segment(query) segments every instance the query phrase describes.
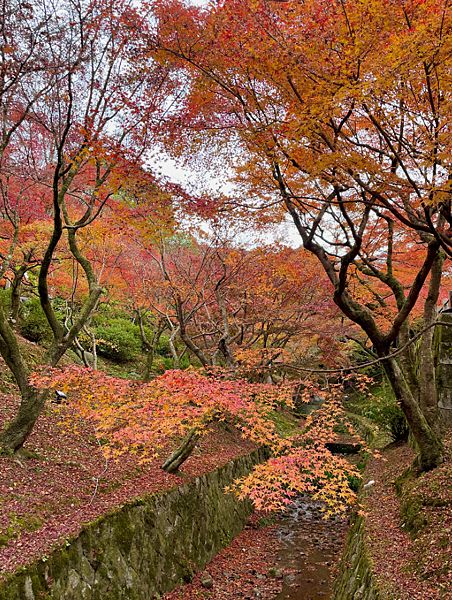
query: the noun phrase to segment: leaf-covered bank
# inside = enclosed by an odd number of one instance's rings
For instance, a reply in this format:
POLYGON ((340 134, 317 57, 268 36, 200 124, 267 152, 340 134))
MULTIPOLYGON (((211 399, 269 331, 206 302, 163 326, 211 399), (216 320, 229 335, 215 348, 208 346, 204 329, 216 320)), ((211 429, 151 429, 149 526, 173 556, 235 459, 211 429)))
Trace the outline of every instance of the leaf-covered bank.
MULTIPOLYGON (((84 525, 134 499, 140 498, 147 493, 158 493, 186 483, 187 479, 212 470, 238 456, 248 453, 255 447, 232 429, 227 430, 219 425, 214 427, 211 434, 202 439, 192 456, 184 464, 183 473, 169 474, 160 469, 161 456, 146 464, 140 464, 140 455, 126 454, 117 461, 106 461, 92 429, 85 421, 73 415, 68 407, 49 404, 31 436, 27 446, 36 456, 21 464, 4 455, 0 457, 0 577, 36 560, 47 556, 55 546, 76 535, 84 525), (78 428, 65 426, 66 420, 75 418, 78 428)), ((1 394, 0 418, 3 422, 14 412, 18 399, 11 395, 1 394)))
POLYGON ((367 480, 375 480, 375 485, 363 492, 362 499, 364 518, 365 543, 368 550, 374 576, 380 591, 380 597, 386 600, 452 600, 452 589, 450 578, 452 563, 452 546, 450 533, 452 529, 452 481, 450 476, 452 471, 451 439, 450 432, 445 439, 446 452, 444 462, 436 469, 415 478, 401 477, 413 460, 413 451, 408 445, 400 443, 391 444, 382 451, 386 462, 370 457, 366 471, 367 480))
POLYGON ((0 599, 5 600, 34 600, 48 595, 55 599, 88 600, 153 598, 191 579, 196 571, 200 569, 234 538, 241 530, 252 509, 251 501, 239 501, 235 495, 226 495, 222 490, 235 479, 248 473, 255 463, 266 459, 266 451, 260 448, 249 455, 230 462, 214 471, 195 478, 183 485, 161 494, 148 494, 88 524, 79 535, 68 540, 47 557, 43 557, 0 584, 0 599))

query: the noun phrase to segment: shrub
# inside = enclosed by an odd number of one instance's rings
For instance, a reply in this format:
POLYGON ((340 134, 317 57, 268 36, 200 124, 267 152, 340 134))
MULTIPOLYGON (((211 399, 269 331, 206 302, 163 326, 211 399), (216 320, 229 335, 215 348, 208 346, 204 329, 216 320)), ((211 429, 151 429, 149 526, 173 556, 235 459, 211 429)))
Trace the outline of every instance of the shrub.
POLYGON ((7 313, 9 312, 11 303, 11 288, 7 289, 0 289, 0 303, 2 307, 6 314, 7 313))
POLYGON ((28 301, 22 311, 22 317, 19 324, 20 333, 27 339, 36 343, 41 343, 50 342, 53 338, 53 334, 39 300, 34 298, 28 301))
POLYGON ((402 410, 394 398, 384 391, 377 402, 375 400, 364 414, 364 416, 370 419, 374 422, 381 428, 385 429, 394 441, 400 441, 408 439, 409 429, 408 424, 402 410))
POLYGON ((141 349, 141 342, 139 328, 126 319, 119 318, 109 320, 95 327, 95 334, 98 341, 98 351, 100 355, 118 362, 126 362, 134 359, 141 349))

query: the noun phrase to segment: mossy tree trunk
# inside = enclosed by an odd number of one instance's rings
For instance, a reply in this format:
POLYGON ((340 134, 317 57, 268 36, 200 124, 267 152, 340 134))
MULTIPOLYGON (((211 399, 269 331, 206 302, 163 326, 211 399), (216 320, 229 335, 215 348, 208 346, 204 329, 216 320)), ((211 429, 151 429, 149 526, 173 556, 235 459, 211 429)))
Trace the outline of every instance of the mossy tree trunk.
MULTIPOLYGON (((436 375, 434 351, 434 328, 432 327, 423 333, 421 340, 419 351, 419 369, 418 371, 420 383, 419 388, 420 396, 419 400, 421 409, 427 421, 437 436, 441 437, 444 431, 444 426, 441 419, 440 411, 438 407, 438 392, 437 388, 436 375)), ((423 326, 426 327, 432 324, 437 318, 437 307, 441 282, 442 271, 445 259, 445 252, 439 251, 432 268, 428 295, 425 302, 424 309, 424 313, 423 326)))
POLYGON ((396 360, 384 361, 384 368, 389 381, 396 397, 399 401, 408 423, 413 437, 417 444, 419 452, 414 465, 417 470, 422 472, 430 470, 438 466, 442 461, 444 453, 444 448, 441 438, 430 424, 423 410, 420 401, 423 397, 419 395, 419 400, 415 398, 406 382, 406 380, 396 360))
MULTIPOLYGON (((77 163, 68 169, 64 181, 60 183, 61 162, 55 169, 54 201, 53 205, 54 211, 53 230, 40 265, 38 288, 41 305, 53 334, 53 340, 46 354, 43 366, 55 367, 61 358, 72 344, 84 325, 88 320, 97 303, 102 291, 90 262, 81 252, 78 246, 76 237, 78 229, 82 227, 85 221, 91 217, 93 206, 89 207, 81 220, 75 224, 71 223, 65 204, 65 199, 71 183, 78 170, 77 163), (53 310, 48 287, 48 275, 52 264, 55 251, 61 239, 64 226, 68 226, 68 240, 71 253, 77 263, 82 267, 88 284, 89 294, 81 310, 69 329, 64 327, 53 310)), ((17 336, 12 328, 2 307, 0 305, 0 353, 14 376, 21 394, 21 403, 15 416, 0 433, 0 448, 9 455, 20 452, 41 413, 48 395, 46 390, 37 389, 29 383, 30 370, 21 353, 17 336)), ((20 223, 19 219, 15 225, 18 232, 20 223)))
POLYGON ((23 263, 15 269, 11 269, 14 271, 14 277, 11 286, 11 301, 9 321, 13 327, 17 324, 19 318, 20 300, 23 282, 26 272, 37 265, 37 261, 34 257, 34 249, 32 249, 28 252, 23 252, 23 263))
MULTIPOLYGON (((334 258, 314 239, 320 219, 309 225, 305 224, 290 196, 280 170, 275 164, 274 177, 278 182, 288 210, 302 238, 304 247, 317 257, 334 287, 333 300, 342 312, 367 335, 378 356, 383 359, 390 354, 392 344, 397 338, 402 345, 410 339, 410 315, 429 276, 429 293, 424 305, 423 323, 428 327, 436 317, 436 307, 440 286, 444 254, 435 236, 423 233, 419 235, 426 247, 425 259, 419 268, 407 294, 404 286, 394 273, 393 264, 393 250, 394 223, 390 217, 384 217, 387 223, 386 265, 382 266, 369 257, 363 246, 364 235, 372 211, 381 218, 379 210, 370 199, 362 208, 361 216, 355 223, 350 220, 347 204, 342 202, 341 193, 336 189, 325 205, 328 210, 330 201, 335 200, 349 228, 349 236, 345 245, 349 250, 334 258), (350 293, 350 282, 356 271, 370 280, 377 280, 386 286, 397 302, 397 313, 390 323, 389 331, 382 330, 377 323, 374 305, 359 300, 350 293)), ((411 345, 395 359, 381 361, 395 395, 401 406, 419 450, 415 465, 418 470, 425 471, 435 468, 443 461, 444 449, 440 434, 440 419, 436 396, 433 354, 433 334, 427 331, 422 338, 418 369, 414 349, 411 345)), ((375 293, 375 305, 378 310, 390 310, 383 295, 375 293)))
POLYGON ((168 457, 162 465, 162 469, 170 473, 176 472, 179 468, 190 456, 195 448, 197 443, 201 436, 199 429, 193 427, 189 432, 177 449, 168 457))

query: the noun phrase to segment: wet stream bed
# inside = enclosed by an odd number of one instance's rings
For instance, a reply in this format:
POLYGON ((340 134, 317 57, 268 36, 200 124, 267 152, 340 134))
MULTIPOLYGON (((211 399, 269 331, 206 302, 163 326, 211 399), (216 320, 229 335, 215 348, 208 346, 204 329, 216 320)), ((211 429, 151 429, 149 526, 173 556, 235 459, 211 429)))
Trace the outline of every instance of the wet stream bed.
POLYGON ((272 526, 265 526, 269 520, 264 514, 254 513, 240 535, 208 564, 202 573, 197 573, 190 584, 182 586, 165 595, 165 600, 195 600, 201 598, 216 600, 326 600, 331 599, 332 585, 342 550, 347 528, 347 518, 323 519, 320 503, 302 495, 272 526))
POLYGON ((343 547, 344 540, 347 530, 347 519, 338 517, 331 519, 325 520, 321 511, 321 504, 306 497, 300 497, 280 520, 276 529, 275 533, 279 541, 279 547, 277 561, 283 571, 283 590, 274 598, 281 600, 288 598, 295 600, 301 600, 330 599, 334 577, 343 547))

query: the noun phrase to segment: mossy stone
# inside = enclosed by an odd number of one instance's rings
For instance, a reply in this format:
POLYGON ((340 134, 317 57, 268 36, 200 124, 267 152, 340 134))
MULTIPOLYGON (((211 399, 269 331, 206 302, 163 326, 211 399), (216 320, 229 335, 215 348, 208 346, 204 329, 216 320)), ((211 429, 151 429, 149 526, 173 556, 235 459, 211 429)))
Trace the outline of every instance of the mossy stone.
MULTIPOLYGON (((438 335, 440 343, 448 342, 452 342, 452 326, 443 326, 445 327, 438 326, 435 333, 438 335)), ((452 325, 452 314, 444 313, 440 316, 440 321, 447 323, 452 325)))
POLYGON ((351 519, 350 527, 345 544, 345 549, 342 556, 338 575, 335 581, 332 597, 333 600, 350 600, 354 598, 359 598, 365 600, 381 600, 380 592, 377 585, 372 576, 372 564, 365 543, 365 538, 364 521, 362 517, 354 514, 351 519))
POLYGON ((128 555, 130 551, 132 544, 135 532, 134 528, 130 520, 128 508, 126 508, 117 514, 112 521, 116 543, 119 545, 123 554, 128 555))

